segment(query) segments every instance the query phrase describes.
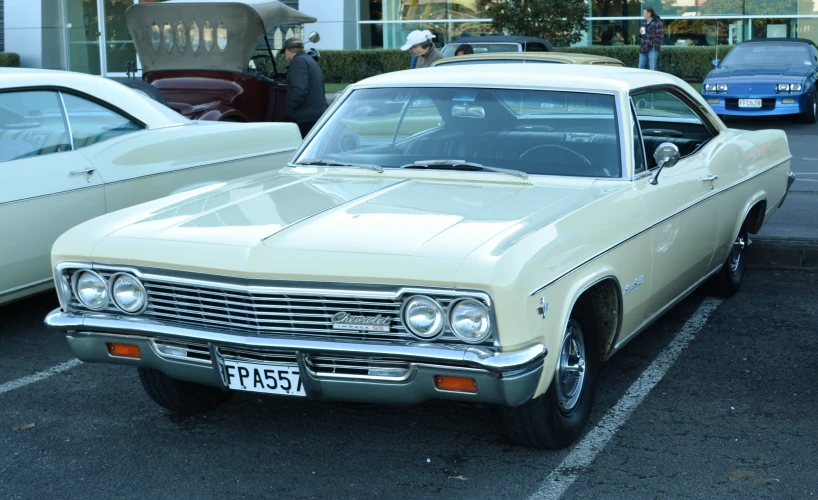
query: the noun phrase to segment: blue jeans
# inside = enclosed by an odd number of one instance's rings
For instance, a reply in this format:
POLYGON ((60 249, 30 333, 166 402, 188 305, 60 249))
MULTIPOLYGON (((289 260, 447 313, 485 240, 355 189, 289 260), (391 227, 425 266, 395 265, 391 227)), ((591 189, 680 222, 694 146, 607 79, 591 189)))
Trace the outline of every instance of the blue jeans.
POLYGON ((659 52, 658 50, 651 50, 647 53, 642 53, 640 52, 639 56, 638 69, 648 69, 648 65, 650 70, 656 71, 657 67, 659 52))

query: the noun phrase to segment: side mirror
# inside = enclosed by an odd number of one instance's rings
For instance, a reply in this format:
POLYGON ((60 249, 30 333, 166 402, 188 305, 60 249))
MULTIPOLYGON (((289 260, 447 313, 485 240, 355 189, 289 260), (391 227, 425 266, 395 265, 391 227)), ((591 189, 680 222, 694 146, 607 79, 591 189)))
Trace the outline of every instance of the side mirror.
POLYGON ((320 41, 320 35, 316 32, 314 31, 309 33, 308 37, 308 41, 312 43, 316 43, 320 41))
POLYGON ((713 59, 711 62, 714 68, 718 68, 720 63, 720 59, 713 59))
POLYGON ((665 142, 659 145, 654 154, 654 158, 658 167, 658 170, 650 180, 650 184, 655 185, 658 183, 658 177, 663 168, 666 167, 670 168, 676 165, 680 158, 680 153, 678 147, 674 144, 665 142))

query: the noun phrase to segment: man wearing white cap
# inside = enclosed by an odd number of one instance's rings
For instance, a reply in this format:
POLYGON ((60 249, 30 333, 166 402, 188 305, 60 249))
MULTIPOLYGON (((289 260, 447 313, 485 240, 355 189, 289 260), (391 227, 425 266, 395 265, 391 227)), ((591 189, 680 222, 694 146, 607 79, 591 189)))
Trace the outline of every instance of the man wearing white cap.
POLYGON ((413 55, 417 56, 417 60, 415 68, 427 68, 434 62, 444 57, 441 53, 430 40, 436 36, 427 30, 422 31, 416 30, 410 33, 407 37, 406 42, 401 48, 401 50, 409 50, 413 55))

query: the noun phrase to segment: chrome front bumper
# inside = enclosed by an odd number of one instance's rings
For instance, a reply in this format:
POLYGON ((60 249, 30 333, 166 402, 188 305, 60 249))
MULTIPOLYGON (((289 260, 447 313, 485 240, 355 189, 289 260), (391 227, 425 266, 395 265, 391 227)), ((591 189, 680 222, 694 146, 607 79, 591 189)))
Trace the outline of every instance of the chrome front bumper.
POLYGON ((533 397, 540 380, 547 351, 543 344, 535 344, 516 351, 500 352, 477 346, 406 342, 392 344, 278 337, 258 337, 169 325, 145 319, 92 313, 75 314, 56 309, 46 317, 45 324, 50 328, 65 332, 72 350, 79 359, 88 362, 112 363, 154 368, 176 379, 220 387, 221 377, 217 369, 216 348, 230 348, 259 353, 295 353, 308 397, 317 399, 387 403, 416 403, 431 399, 448 399, 518 406, 533 397), (379 358, 408 361, 411 367, 410 372, 400 380, 378 380, 364 376, 315 373, 306 364, 309 355, 379 358), (209 347, 210 359, 188 360, 165 355, 156 348, 157 339, 205 344, 209 347), (477 393, 469 393, 438 390, 434 383, 434 376, 468 377, 477 381, 477 393), (112 356, 105 345, 110 342, 139 345, 143 357, 136 359, 112 356))

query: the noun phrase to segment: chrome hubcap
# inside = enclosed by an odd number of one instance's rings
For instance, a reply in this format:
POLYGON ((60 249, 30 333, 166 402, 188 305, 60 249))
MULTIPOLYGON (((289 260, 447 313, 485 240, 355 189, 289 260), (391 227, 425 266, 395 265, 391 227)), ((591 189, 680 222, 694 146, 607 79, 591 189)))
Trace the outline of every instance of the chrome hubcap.
POLYGON ((744 249, 746 245, 743 237, 739 236, 734 243, 733 247, 730 254, 729 264, 732 272, 734 273, 738 270, 742 254, 744 249))
POLYGON ((583 388, 586 372, 586 368, 584 339, 581 331, 576 325, 569 323, 563 339, 558 361, 555 387, 558 404, 563 411, 570 411, 575 407, 580 398, 583 388))

